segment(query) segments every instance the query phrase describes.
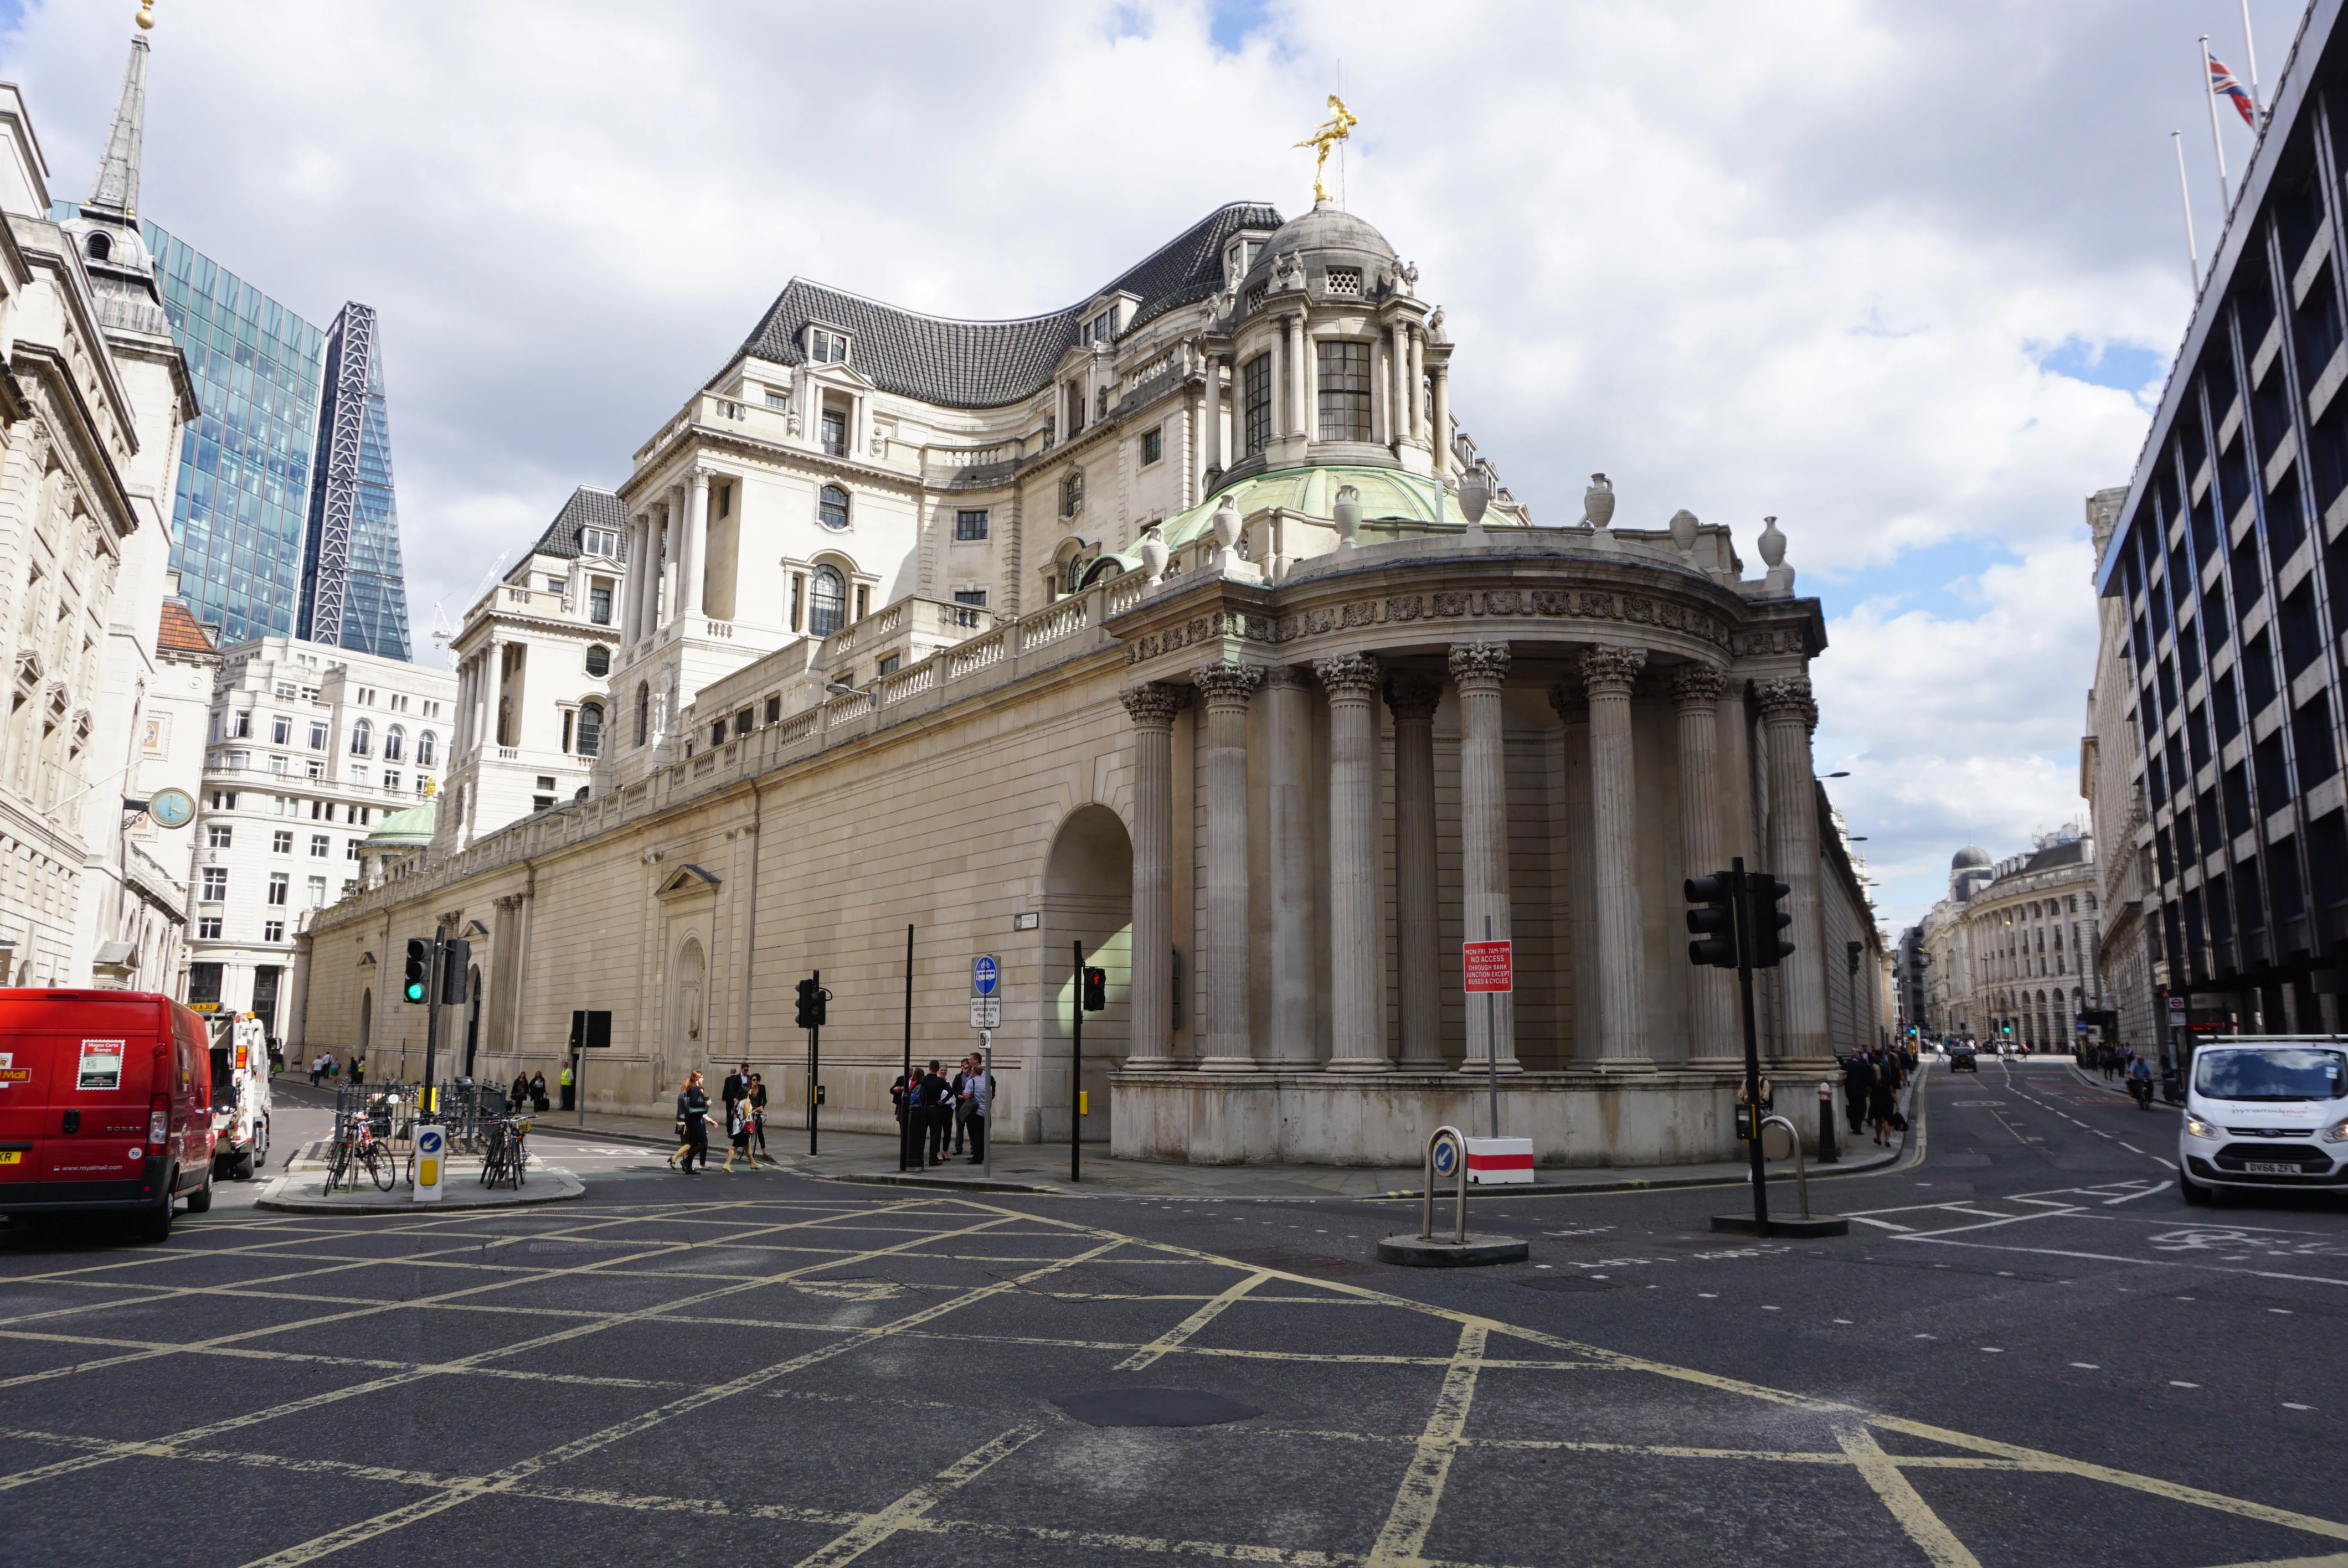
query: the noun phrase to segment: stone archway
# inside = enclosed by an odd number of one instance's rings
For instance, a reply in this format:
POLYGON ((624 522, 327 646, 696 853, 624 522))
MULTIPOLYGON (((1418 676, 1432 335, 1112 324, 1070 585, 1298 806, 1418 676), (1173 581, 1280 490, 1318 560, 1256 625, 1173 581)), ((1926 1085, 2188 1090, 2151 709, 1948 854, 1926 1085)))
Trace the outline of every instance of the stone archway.
POLYGON ((705 1013, 707 967, 703 947, 697 936, 687 937, 679 949, 675 965, 675 1011, 670 1037, 677 1050, 678 1057, 689 1065, 702 1065, 706 1054, 705 1013))
POLYGON ((1107 970, 1107 1009, 1085 1015, 1082 1083, 1091 1109, 1081 1132, 1083 1142, 1107 1144, 1110 1140, 1109 1072, 1122 1063, 1129 1047, 1129 979, 1132 908, 1132 848, 1123 819, 1107 806, 1082 806, 1063 821, 1054 838, 1045 875, 1039 1072, 1031 1089, 1028 1135, 1065 1143, 1073 1101, 1068 1068, 1071 1058, 1071 1009, 1076 999, 1076 945, 1081 943, 1085 963, 1107 970))

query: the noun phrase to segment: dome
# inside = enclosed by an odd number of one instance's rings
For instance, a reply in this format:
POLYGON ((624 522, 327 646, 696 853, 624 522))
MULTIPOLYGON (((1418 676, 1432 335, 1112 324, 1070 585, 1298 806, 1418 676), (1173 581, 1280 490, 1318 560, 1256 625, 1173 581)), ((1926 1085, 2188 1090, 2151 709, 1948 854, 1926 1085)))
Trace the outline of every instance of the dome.
POLYGON ((1363 267, 1366 286, 1383 265, 1396 262, 1398 254, 1375 228, 1363 220, 1327 202, 1282 224, 1268 240, 1248 277, 1251 282, 1268 275, 1275 265, 1292 252, 1301 256, 1309 272, 1318 275, 1328 261, 1363 267))
POLYGON ((1960 872, 1971 869, 1989 867, 1993 863, 1986 851, 1977 846, 1967 846, 1958 851, 1952 860, 1952 872, 1960 872))
POLYGON ((428 843, 434 834, 437 818, 436 800, 391 814, 368 835, 365 844, 371 849, 389 849, 428 843))

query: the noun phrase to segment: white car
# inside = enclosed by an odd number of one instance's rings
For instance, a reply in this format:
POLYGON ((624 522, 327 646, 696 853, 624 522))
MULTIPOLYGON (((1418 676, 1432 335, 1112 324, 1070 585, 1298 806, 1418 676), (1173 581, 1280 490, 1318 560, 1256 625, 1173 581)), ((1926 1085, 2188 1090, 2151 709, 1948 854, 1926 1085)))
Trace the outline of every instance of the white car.
POLYGON ((2348 1036, 2237 1038, 2201 1045, 2194 1051, 2179 1137, 2179 1189, 2187 1203, 2209 1204, 2215 1189, 2312 1189, 2348 1193, 2348 1036))

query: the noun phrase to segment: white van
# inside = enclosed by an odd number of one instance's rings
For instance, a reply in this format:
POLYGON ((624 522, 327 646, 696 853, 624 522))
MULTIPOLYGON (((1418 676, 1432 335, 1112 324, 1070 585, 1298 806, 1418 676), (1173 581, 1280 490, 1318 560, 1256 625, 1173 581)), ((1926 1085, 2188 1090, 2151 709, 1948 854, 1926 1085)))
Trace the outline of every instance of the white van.
POLYGON ((214 1020, 211 1049, 211 1103, 214 1135, 214 1174, 240 1181, 251 1180, 267 1156, 273 1101, 265 1027, 249 1011, 227 1020, 214 1020))
POLYGON ((2215 1189, 2312 1189, 2348 1193, 2348 1035, 2229 1039, 2202 1044, 2194 1051, 2179 1137, 2179 1188, 2187 1203, 2209 1204, 2215 1189))

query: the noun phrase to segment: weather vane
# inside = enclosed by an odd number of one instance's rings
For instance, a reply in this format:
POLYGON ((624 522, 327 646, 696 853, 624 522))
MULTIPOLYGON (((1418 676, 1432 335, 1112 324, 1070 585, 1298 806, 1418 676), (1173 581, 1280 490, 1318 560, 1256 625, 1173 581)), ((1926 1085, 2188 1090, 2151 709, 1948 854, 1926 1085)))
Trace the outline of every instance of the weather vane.
POLYGON ((1327 97, 1327 106, 1333 117, 1307 138, 1293 145, 1297 148, 1311 148, 1316 150, 1314 197, 1316 203, 1326 201, 1330 199, 1323 181, 1326 159, 1333 147, 1349 138, 1351 129, 1358 123, 1358 118, 1351 113, 1338 96, 1333 93, 1327 97))

